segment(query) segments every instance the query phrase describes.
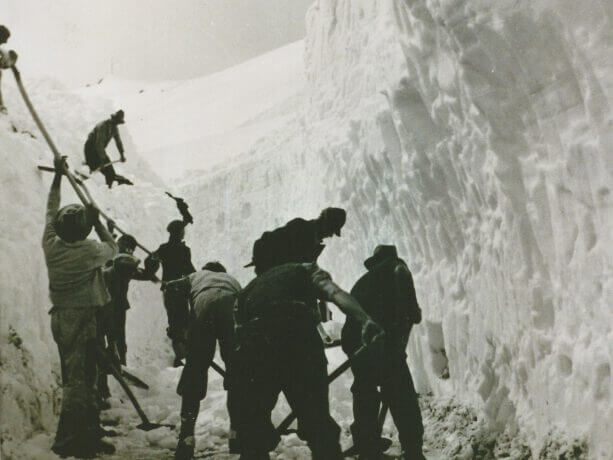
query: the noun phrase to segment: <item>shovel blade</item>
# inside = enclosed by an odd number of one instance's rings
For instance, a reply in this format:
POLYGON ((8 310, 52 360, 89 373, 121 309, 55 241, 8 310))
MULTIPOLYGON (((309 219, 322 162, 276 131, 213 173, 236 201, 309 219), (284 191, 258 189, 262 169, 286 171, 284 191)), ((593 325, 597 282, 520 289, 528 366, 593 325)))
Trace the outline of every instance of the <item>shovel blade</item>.
POLYGON ((142 423, 138 425, 137 424, 137 428, 142 430, 145 431, 149 431, 160 428, 166 427, 174 431, 175 425, 165 424, 160 424, 148 422, 149 423, 142 423))

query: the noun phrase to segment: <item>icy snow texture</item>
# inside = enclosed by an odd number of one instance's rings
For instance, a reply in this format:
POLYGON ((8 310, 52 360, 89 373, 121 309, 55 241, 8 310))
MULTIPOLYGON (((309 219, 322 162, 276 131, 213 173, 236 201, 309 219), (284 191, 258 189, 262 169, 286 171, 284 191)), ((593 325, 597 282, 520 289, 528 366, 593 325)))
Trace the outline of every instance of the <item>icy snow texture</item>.
POLYGON ((186 186, 186 193, 201 219, 201 231, 216 237, 199 240, 200 253, 218 257, 234 269, 250 260, 251 243, 261 232, 298 215, 314 217, 323 206, 338 205, 348 208, 348 220, 341 239, 332 240, 320 261, 347 288, 362 271, 361 264, 377 243, 395 243, 415 275, 418 297, 424 311, 424 324, 414 329, 410 360, 419 391, 452 396, 479 409, 493 428, 521 429, 538 452, 551 431, 561 431, 572 437, 588 439, 592 457, 605 457, 613 450, 611 397, 613 265, 611 188, 613 171, 611 148, 612 31, 610 2, 318 0, 308 13, 305 47, 307 83, 305 110, 289 123, 254 144, 250 153, 223 171, 212 172, 186 186))

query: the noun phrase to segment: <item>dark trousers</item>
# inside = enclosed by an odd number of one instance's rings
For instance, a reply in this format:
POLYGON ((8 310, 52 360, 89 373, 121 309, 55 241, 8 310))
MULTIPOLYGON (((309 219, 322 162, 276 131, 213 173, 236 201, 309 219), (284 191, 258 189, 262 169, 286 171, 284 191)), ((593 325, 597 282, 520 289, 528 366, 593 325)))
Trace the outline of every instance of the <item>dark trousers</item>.
MULTIPOLYGON (((231 372, 231 366, 230 362, 234 324, 233 319, 233 310, 236 299, 236 293, 224 289, 212 288, 204 291, 197 296, 193 310, 190 315, 189 326, 187 334, 187 343, 186 362, 177 389, 177 393, 182 396, 180 440, 193 435, 200 402, 206 395, 208 380, 208 371, 214 356, 217 342, 219 342, 221 356, 225 364, 226 372, 231 372)), ((232 393, 228 387, 228 381, 224 380, 224 385, 228 392, 227 404, 231 427, 234 416, 232 393)))
POLYGON ((126 314, 127 310, 122 307, 117 308, 113 308, 112 315, 112 335, 111 339, 115 346, 120 359, 120 363, 124 365, 126 364, 127 345, 126 340, 126 314))
POLYGON ((97 325, 95 311, 91 308, 60 309, 54 310, 51 317, 51 326, 53 337, 58 347, 60 359, 62 380, 62 405, 53 449, 65 449, 71 446, 77 446, 83 448, 97 440, 99 432, 99 412, 97 402, 97 358, 96 354, 97 332, 97 325))
POLYGON ((353 402, 354 422, 351 427, 354 444, 366 458, 379 458, 381 454, 378 450, 380 434, 377 420, 380 403, 384 402, 388 405, 398 432, 401 445, 407 458, 419 458, 423 441, 423 425, 418 400, 404 351, 389 351, 376 360, 372 359, 356 363, 352 368, 354 376, 354 382, 351 388, 353 395, 353 402))
MULTIPOLYGON (((100 307, 96 313, 96 332, 97 342, 100 347, 108 353, 112 348, 112 331, 113 327, 112 318, 112 307, 110 303, 101 307, 100 307)), ((111 396, 111 392, 108 383, 108 370, 105 365, 98 358, 98 381, 97 385, 98 391, 98 396, 99 400, 105 399, 111 396)))
POLYGON ((279 439, 271 422, 271 413, 276 404, 279 394, 283 392, 298 420, 299 435, 307 441, 314 460, 333 460, 342 458, 339 442, 340 429, 329 414, 329 408, 326 361, 323 344, 314 324, 306 326, 297 322, 281 322, 261 332, 238 335, 239 343, 234 355, 231 380, 234 392, 237 416, 235 422, 242 451, 241 459, 257 459, 268 458, 268 452, 278 444, 279 439))
POLYGON ((188 300, 180 293, 165 291, 163 297, 168 319, 167 335, 171 340, 176 359, 185 359, 186 351, 187 332, 189 319, 189 309, 188 300))
MULTIPOLYGON (((110 158, 105 154, 101 157, 99 156, 94 143, 88 140, 84 147, 84 151, 86 162, 91 172, 102 166, 111 162, 110 158)), ((114 181, 118 181, 119 178, 123 179, 122 176, 117 175, 113 166, 110 165, 99 170, 104 175, 106 184, 110 188, 114 181)))

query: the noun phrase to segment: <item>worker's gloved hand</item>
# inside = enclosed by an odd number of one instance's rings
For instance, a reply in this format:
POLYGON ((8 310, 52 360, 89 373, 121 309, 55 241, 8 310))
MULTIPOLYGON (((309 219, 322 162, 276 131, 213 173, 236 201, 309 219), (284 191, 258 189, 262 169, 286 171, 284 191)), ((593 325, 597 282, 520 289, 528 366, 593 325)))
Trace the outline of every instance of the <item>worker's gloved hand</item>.
POLYGON ((108 219, 107 222, 107 228, 109 232, 109 233, 114 234, 114 231, 116 227, 115 221, 111 219, 108 219))
POLYGON ((122 162, 126 162, 126 159, 124 155, 122 154, 120 158, 121 163, 122 162))
POLYGON ((18 58, 18 54, 13 50, 10 50, 8 53, 9 57, 9 61, 11 64, 11 66, 14 66, 16 63, 18 58))
POLYGON ((60 174, 64 174, 66 165, 66 156, 63 156, 59 159, 54 159, 54 168, 56 172, 60 174))
POLYGON ((160 264, 159 260, 153 254, 148 256, 144 259, 144 264, 145 272, 153 277, 159 268, 160 264))
POLYGON ((374 339, 383 334, 382 328, 376 323, 369 318, 362 326, 361 337, 363 345, 367 346, 371 344, 374 340, 374 339))
POLYGON ((91 204, 87 204, 85 207, 85 212, 86 218, 88 223, 92 224, 92 225, 98 222, 99 218, 99 211, 96 207, 91 204))

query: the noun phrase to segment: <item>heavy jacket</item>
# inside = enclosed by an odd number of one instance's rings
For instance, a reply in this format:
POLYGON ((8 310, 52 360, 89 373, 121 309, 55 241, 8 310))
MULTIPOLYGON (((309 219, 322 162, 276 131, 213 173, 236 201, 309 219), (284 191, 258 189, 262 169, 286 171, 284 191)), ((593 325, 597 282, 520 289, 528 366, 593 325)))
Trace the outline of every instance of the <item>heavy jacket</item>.
POLYGON ((151 280, 152 275, 147 273, 138 267, 140 262, 139 259, 129 254, 119 253, 103 270, 106 284, 112 300, 113 308, 121 310, 128 310, 130 307, 128 296, 129 284, 131 280, 151 280))
POLYGON ((105 149, 112 139, 114 139, 118 150, 121 155, 123 155, 124 149, 118 130, 117 125, 110 120, 112 119, 107 119, 97 124, 93 130, 89 134, 86 143, 86 161, 89 167, 94 169, 108 161, 108 157, 106 154, 105 149), (95 154, 96 158, 91 158, 92 154, 95 154))
POLYGON ((155 253, 161 262, 163 272, 162 281, 169 281, 181 278, 196 271, 191 261, 191 251, 183 241, 179 242, 169 241, 161 245, 155 253))
POLYGON ((262 273, 272 267, 288 263, 311 263, 316 262, 324 247, 317 231, 317 221, 295 218, 283 226, 272 231, 266 232, 254 243, 252 264, 256 266, 257 273, 262 273))
MULTIPOLYGON (((395 248, 388 252, 384 251, 378 256, 374 256, 366 260, 365 265, 368 270, 355 284, 350 292, 375 322, 383 328, 386 333, 386 343, 389 349, 404 349, 411 325, 421 321, 421 312, 416 296, 412 275, 405 262, 397 257, 395 248)), ((343 350, 347 353, 351 353, 359 347, 361 328, 352 318, 347 318, 342 333, 342 340, 343 350)))
POLYGON ((319 285, 327 280, 331 281, 329 275, 320 278, 316 273, 325 274, 316 264, 306 264, 290 263, 273 267, 249 283, 239 294, 237 311, 235 317, 238 326, 253 324, 262 326, 269 331, 274 323, 296 320, 307 326, 315 327, 319 320, 319 314, 317 308, 317 299, 327 300, 319 285))
POLYGON ((90 239, 69 243, 63 240, 57 236, 54 225, 55 217, 59 208, 60 200, 59 191, 50 193, 48 202, 45 227, 42 240, 42 245, 48 270, 50 298, 54 308, 83 308, 101 306, 109 302, 110 298, 103 279, 102 268, 108 260, 115 255, 116 249, 108 243, 95 241, 90 239))

